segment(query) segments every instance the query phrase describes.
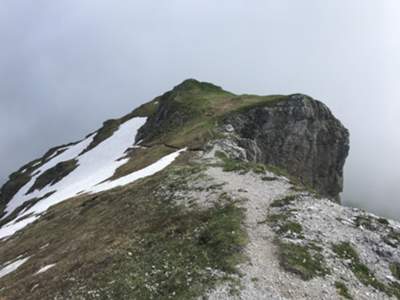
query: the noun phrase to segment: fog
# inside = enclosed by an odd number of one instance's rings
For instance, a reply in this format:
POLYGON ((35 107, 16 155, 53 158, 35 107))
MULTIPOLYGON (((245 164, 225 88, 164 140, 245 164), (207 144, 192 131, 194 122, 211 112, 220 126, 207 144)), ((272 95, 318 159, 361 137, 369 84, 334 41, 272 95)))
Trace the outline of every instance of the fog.
POLYGON ((42 155, 49 147, 76 140, 99 127, 104 120, 125 114, 140 104, 150 100, 188 77, 215 83, 235 93, 275 94, 305 93, 325 102, 351 132, 351 151, 345 167, 345 190, 342 196, 345 205, 361 207, 382 215, 400 219, 400 104, 399 100, 400 40, 400 2, 396 0, 333 0, 327 1, 255 0, 251 1, 227 0, 112 1, 90 0, 27 1, 1 0, 0 6, 0 182, 24 163, 42 155))

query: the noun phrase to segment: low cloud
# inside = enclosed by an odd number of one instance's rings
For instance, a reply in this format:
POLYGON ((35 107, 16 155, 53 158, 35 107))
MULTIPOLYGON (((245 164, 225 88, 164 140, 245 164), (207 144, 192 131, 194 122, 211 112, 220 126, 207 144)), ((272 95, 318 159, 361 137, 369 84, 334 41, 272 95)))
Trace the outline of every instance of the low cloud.
POLYGON ((188 1, 184 0, 132 2, 88 1, 69 0, 28 2, 7 0, 0 3, 0 37, 2 48, 0 55, 0 180, 4 182, 7 175, 26 162, 44 153, 49 147, 78 139, 99 127, 105 119, 120 116, 169 89, 184 79, 190 77, 213 82, 237 93, 269 94, 302 92, 324 101, 351 131, 351 152, 346 165, 344 203, 366 208, 381 214, 400 219, 400 175, 398 154, 400 150, 399 128, 400 112, 398 81, 398 70, 400 66, 400 22, 394 13, 400 9, 399 1, 347 1, 343 0, 320 3, 316 1, 253 1, 188 1))

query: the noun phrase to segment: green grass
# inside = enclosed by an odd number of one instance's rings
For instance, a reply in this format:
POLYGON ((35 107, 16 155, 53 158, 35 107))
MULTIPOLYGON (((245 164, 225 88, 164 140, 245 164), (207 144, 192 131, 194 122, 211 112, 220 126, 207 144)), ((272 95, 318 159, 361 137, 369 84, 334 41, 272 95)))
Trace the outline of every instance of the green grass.
MULTIPOLYGON (((221 160, 222 162, 221 166, 225 172, 237 172, 241 174, 245 174, 251 171, 257 174, 263 175, 267 173, 267 171, 273 173, 278 176, 284 176, 293 179, 286 171, 281 168, 269 165, 261 164, 263 163, 250 162, 244 161, 240 159, 236 159, 228 157, 224 152, 220 151, 216 151, 215 156, 221 160)), ((264 181, 273 181, 278 179, 277 177, 263 176, 261 179, 264 181)))
POLYGON ((270 206, 273 207, 279 207, 279 208, 287 206, 293 203, 296 199, 297 198, 296 195, 288 195, 283 198, 279 199, 273 201, 270 206))
POLYGON ((264 221, 260 223, 264 223, 268 222, 273 225, 276 224, 283 222, 285 222, 289 219, 290 215, 291 214, 285 213, 276 213, 278 214, 273 214, 269 215, 265 221, 264 221))
POLYGON ((337 244, 334 244, 332 248, 333 250, 339 258, 351 261, 350 268, 353 273, 358 279, 361 283, 367 286, 371 286, 380 291, 384 292, 389 295, 392 294, 391 290, 383 283, 378 280, 370 269, 364 264, 360 260, 359 256, 357 252, 349 242, 342 242, 337 244))
POLYGON ((292 237, 303 238, 303 229, 301 225, 301 224, 298 223, 293 221, 288 221, 281 223, 278 227, 278 228, 276 232, 277 234, 285 236, 289 235, 292 237))
POLYGON ((396 262, 394 262, 389 265, 389 268, 394 278, 397 278, 395 279, 400 280, 400 263, 396 262))
POLYGON ((287 242, 279 241, 278 246, 279 259, 281 267, 286 271, 297 275, 304 280, 309 280, 317 276, 324 276, 330 273, 329 269, 325 265, 323 257, 318 251, 316 251, 311 247, 306 246, 287 242))
POLYGON ((130 274, 129 278, 119 279, 119 284, 111 290, 111 297, 117 298, 127 294, 133 299, 190 299, 200 295, 204 292, 206 287, 212 287, 219 279, 213 277, 213 270, 218 270, 230 273, 236 272, 235 265, 241 261, 241 251, 246 242, 246 237, 241 228, 242 211, 231 204, 224 207, 218 207, 202 212, 193 211, 183 215, 177 215, 173 213, 173 218, 169 210, 164 219, 156 228, 151 228, 142 238, 143 242, 139 246, 135 243, 130 250, 132 255, 124 269, 130 274))
POLYGON ((303 229, 302 225, 295 220, 293 214, 293 210, 288 207, 297 199, 296 195, 290 195, 273 201, 270 206, 273 212, 269 214, 263 223, 267 222, 276 234, 275 242, 277 246, 278 257, 281 267, 286 271, 297 275, 304 280, 309 280, 317 276, 324 276, 330 273, 329 269, 322 254, 322 248, 311 241, 304 240, 303 229), (297 242, 289 241, 296 238, 297 242), (303 240, 301 244, 298 243, 299 240, 303 240))
POLYGON ((248 173, 248 172, 252 171, 257 174, 265 174, 267 169, 265 165, 252 162, 248 162, 241 160, 228 157, 225 153, 220 151, 216 151, 215 156, 221 160, 222 162, 222 167, 224 172, 238 172, 242 174, 248 173))
POLYGON ((232 275, 236 274, 236 265, 244 260, 242 251, 247 242, 247 235, 242 227, 243 213, 227 195, 220 194, 222 199, 215 207, 189 209, 175 199, 173 191, 180 191, 188 186, 192 177, 201 176, 202 166, 188 163, 190 152, 176 160, 174 164, 153 176, 138 181, 132 184, 94 195, 84 195, 52 207, 40 220, 5 242, 0 249, 1 264, 20 255, 33 255, 31 259, 15 272, 0 279, 0 285, 6 288, 0 290, 0 298, 19 299, 43 299, 48 298, 75 299, 93 299, 90 293, 99 295, 99 299, 196 299, 220 282, 226 282, 233 287, 237 285, 232 275), (39 276, 32 276, 40 267, 51 263, 58 263, 55 267, 39 276), (32 290, 39 279, 46 281, 46 285, 41 285, 32 290), (162 193, 161 185, 172 194, 167 195, 162 193), (47 248, 40 248, 48 243, 47 248))
POLYGON ((356 251, 353 247, 349 242, 342 242, 338 244, 334 244, 332 248, 335 253, 342 259, 348 259, 356 261, 359 261, 358 253, 356 251))
POLYGON ((340 281, 335 281, 335 286, 337 290, 339 295, 346 299, 353 299, 348 290, 348 289, 344 283, 340 281))
MULTIPOLYGON (((186 80, 175 88, 161 96, 156 100, 160 103, 158 107, 163 109, 164 113, 164 117, 161 124, 159 123, 160 119, 147 127, 144 142, 148 144, 166 143, 180 147, 185 146, 192 148, 200 148, 208 141, 218 134, 215 130, 218 124, 222 124, 227 116, 258 106, 263 106, 274 105, 278 102, 289 98, 286 96, 275 95, 271 96, 262 96, 244 95, 238 96, 224 90, 219 87, 209 83, 192 80, 186 80)), ((153 111, 151 116, 155 115, 153 111)))
POLYGON ((258 222, 262 224, 264 223, 268 223, 274 231, 279 237, 291 238, 304 239, 303 233, 303 229, 301 224, 293 220, 290 220, 291 215, 291 211, 286 211, 268 215, 265 221, 258 222))

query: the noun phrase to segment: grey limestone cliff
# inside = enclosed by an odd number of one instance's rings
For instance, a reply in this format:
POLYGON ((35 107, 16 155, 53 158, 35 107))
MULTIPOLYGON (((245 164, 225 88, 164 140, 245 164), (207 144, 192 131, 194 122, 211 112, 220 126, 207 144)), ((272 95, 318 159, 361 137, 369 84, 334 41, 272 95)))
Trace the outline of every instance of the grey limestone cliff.
POLYGON ((343 168, 349 149, 349 135, 348 131, 323 103, 301 94, 295 94, 282 101, 271 105, 258 106, 245 111, 231 115, 225 119, 225 123, 232 126, 239 137, 238 144, 247 150, 248 157, 257 162, 274 165, 283 168, 290 174, 300 179, 302 183, 311 187, 324 196, 336 199, 343 188, 343 168))

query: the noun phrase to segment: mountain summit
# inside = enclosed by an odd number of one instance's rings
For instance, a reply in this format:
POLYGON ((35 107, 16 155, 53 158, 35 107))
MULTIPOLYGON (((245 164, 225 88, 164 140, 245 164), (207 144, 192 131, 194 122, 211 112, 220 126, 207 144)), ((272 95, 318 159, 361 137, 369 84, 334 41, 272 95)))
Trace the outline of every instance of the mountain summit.
POLYGON ((353 208, 340 206, 340 194, 343 188, 343 168, 349 149, 349 132, 322 102, 302 94, 262 96, 250 95, 236 95, 210 83, 188 79, 167 92, 118 119, 106 120, 100 129, 79 141, 52 148, 40 158, 31 161, 9 176, 0 193, 0 299, 334 299, 400 299, 400 224, 353 208))

